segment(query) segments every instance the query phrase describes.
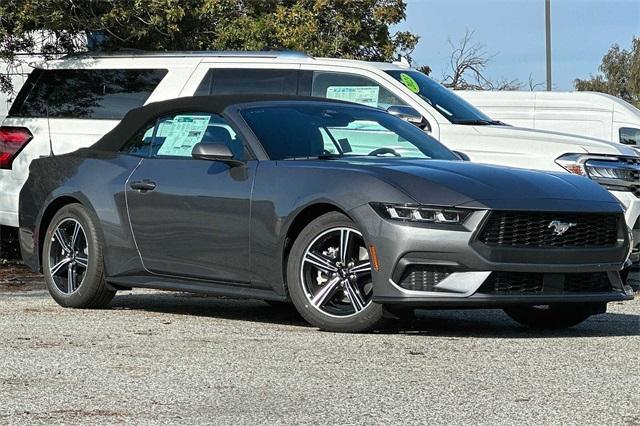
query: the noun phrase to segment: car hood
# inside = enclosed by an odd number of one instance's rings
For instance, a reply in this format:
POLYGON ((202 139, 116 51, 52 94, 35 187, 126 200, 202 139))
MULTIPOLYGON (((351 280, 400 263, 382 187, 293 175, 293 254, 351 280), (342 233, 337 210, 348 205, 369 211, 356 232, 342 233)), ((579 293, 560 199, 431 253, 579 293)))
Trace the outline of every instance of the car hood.
POLYGON ((473 130, 470 129, 470 133, 476 132, 483 137, 510 138, 520 147, 529 143, 530 148, 535 150, 540 144, 544 144, 565 145, 569 152, 575 152, 580 153, 582 149, 585 153, 596 154, 627 155, 637 155, 632 149, 620 143, 608 142, 603 140, 565 133, 506 126, 490 126, 473 126, 473 130), (577 149, 573 151, 569 150, 572 144, 577 149))
POLYGON ((621 212, 621 206, 610 193, 597 184, 584 177, 563 173, 551 173, 458 161, 386 159, 364 159, 355 160, 339 160, 331 163, 335 166, 362 169, 403 191, 421 205, 429 205, 518 210, 575 211, 612 211, 621 212))

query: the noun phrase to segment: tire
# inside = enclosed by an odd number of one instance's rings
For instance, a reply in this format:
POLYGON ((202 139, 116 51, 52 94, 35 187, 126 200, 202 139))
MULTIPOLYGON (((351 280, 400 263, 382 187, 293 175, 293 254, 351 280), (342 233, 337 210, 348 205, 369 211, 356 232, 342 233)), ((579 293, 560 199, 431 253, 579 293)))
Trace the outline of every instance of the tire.
POLYGON ((629 281, 629 277, 632 269, 632 267, 627 267, 620 272, 620 277, 623 284, 628 285, 629 281))
POLYGON ((371 301, 373 293, 367 246, 354 223, 345 215, 335 212, 330 212, 315 219, 304 228, 293 244, 287 262, 287 285, 293 304, 302 317, 311 324, 325 331, 344 332, 362 332, 371 330, 382 325, 383 319, 383 307, 371 301), (328 247, 326 252, 319 252, 323 257, 318 264, 309 261, 309 254, 324 246, 328 247), (343 237, 348 242, 342 245, 343 237), (342 247, 346 247, 343 254, 342 247))
POLYGON ((96 222, 85 208, 80 204, 69 204, 60 209, 53 218, 45 234, 42 256, 43 271, 48 290, 54 300, 63 307, 96 309, 108 306, 116 292, 108 287, 105 280, 103 254, 103 244, 96 227, 96 222), (60 240, 64 240, 64 244, 60 244, 60 240))
POLYGON ((538 329, 565 329, 580 324, 594 314, 606 312, 606 304, 586 305, 559 304, 561 305, 537 306, 517 306, 505 308, 504 311, 511 319, 527 327, 538 329))

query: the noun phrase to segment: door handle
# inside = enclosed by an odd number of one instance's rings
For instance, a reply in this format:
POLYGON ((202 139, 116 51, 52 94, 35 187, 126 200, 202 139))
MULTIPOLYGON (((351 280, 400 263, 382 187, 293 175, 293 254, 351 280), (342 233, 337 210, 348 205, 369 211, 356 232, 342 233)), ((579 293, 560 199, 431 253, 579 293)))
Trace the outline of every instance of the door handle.
POLYGON ((145 179, 146 180, 130 182, 130 185, 129 185, 131 189, 141 191, 141 192, 152 191, 156 188, 156 183, 145 179))

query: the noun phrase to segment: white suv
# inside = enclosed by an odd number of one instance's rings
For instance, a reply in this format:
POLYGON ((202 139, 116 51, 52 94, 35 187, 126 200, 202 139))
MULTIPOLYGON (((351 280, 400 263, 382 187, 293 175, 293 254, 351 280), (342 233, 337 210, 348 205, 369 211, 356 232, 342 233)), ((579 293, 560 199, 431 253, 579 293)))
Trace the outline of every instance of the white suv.
MULTIPOLYGON (((640 159, 635 151, 621 144, 571 135, 507 126, 492 120, 467 102, 424 75, 400 63, 384 63, 318 58, 295 52, 200 52, 196 53, 158 53, 94 56, 87 54, 47 62, 33 71, 17 97, 0 129, 0 225, 18 227, 18 195, 27 177, 30 161, 37 157, 69 152, 92 144, 117 124, 129 109, 151 102, 183 96, 218 94, 258 93, 307 95, 347 100, 386 109, 406 116, 452 149, 465 154, 473 161, 534 169, 581 174, 599 182, 613 193, 625 207, 628 225, 634 229, 635 244, 640 243, 640 159)), ((632 260, 638 261, 638 246, 632 260)))

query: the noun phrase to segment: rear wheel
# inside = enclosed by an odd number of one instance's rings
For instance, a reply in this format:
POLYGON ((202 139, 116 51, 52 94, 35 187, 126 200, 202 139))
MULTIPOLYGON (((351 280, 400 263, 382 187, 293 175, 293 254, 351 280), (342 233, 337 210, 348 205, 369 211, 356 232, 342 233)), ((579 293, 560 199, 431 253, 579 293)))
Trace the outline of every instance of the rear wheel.
POLYGON ((104 275, 104 268, 101 242, 93 219, 85 208, 79 204, 69 204, 58 211, 48 227, 43 246, 43 270, 48 290, 55 301, 62 306, 78 308, 101 308, 107 306, 116 293, 107 287, 104 275))
POLYGON ((373 285, 368 250, 361 233, 349 218, 337 212, 330 212, 311 222, 300 234, 294 243, 288 260, 287 279, 291 299, 299 313, 310 323, 324 330, 344 332, 360 332, 372 329, 381 324, 383 317, 383 307, 372 302, 373 294, 373 285))
POLYGON ((504 309, 505 313, 511 318, 522 325, 533 328, 542 329, 562 329, 571 327, 580 324, 591 316, 598 313, 604 313, 606 310, 606 304, 561 304, 559 305, 519 306, 508 307, 504 309))

